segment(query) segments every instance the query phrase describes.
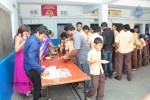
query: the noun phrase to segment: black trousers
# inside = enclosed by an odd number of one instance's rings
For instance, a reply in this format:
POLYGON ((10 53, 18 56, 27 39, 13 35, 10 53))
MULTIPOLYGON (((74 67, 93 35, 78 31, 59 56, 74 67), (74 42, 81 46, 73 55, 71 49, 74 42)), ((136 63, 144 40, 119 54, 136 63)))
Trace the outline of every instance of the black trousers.
POLYGON ((32 69, 27 72, 26 73, 27 76, 31 79, 33 86, 34 90, 33 91, 34 95, 33 93, 33 100, 39 100, 39 99, 41 96, 41 87, 42 89, 41 82, 41 78, 40 74, 37 70, 33 69, 32 69))

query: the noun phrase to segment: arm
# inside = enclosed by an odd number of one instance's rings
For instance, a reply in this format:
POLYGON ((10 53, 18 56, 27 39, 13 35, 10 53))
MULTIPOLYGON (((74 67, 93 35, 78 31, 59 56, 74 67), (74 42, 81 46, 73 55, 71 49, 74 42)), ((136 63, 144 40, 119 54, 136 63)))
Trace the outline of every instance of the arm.
POLYGON ((66 42, 65 47, 66 53, 69 53, 69 49, 68 42, 66 42))
POLYGON ((18 52, 22 49, 25 43, 25 40, 20 43, 21 40, 19 36, 18 35, 15 39, 15 51, 18 52))
POLYGON ((106 44, 107 44, 106 36, 104 32, 102 33, 103 39, 104 46, 106 44))
POLYGON ((115 39, 115 48, 116 52, 118 52, 119 46, 119 40, 120 42, 119 38, 119 34, 118 34, 115 39))
POLYGON ((53 45, 52 41, 51 43, 50 41, 49 44, 52 48, 60 48, 57 46, 53 45))
POLYGON ((106 60, 100 60, 96 61, 92 60, 94 61, 88 61, 88 64, 93 64, 98 62, 102 64, 106 64, 110 62, 106 60))
POLYGON ((72 55, 77 54, 79 49, 80 49, 81 44, 81 40, 80 36, 77 35, 76 37, 73 37, 74 47, 75 49, 70 52, 66 54, 61 58, 66 59, 72 55))
POLYGON ((73 55, 78 53, 78 49, 75 49, 65 55, 66 57, 67 55, 67 58, 73 55))
POLYGON ((97 62, 95 61, 89 61, 86 63, 91 64, 93 64, 97 62))
POLYGON ((93 63, 97 62, 92 60, 92 57, 91 50, 88 54, 87 58, 87 62, 90 66, 90 64, 95 64, 93 63))
POLYGON ((115 42, 114 43, 115 39, 115 36, 113 31, 112 30, 113 38, 113 42, 112 46, 114 46, 115 42))
POLYGON ((29 58, 28 61, 29 63, 32 67, 33 68, 41 73, 44 72, 45 69, 40 66, 40 65, 35 59, 37 55, 36 53, 38 48, 37 45, 38 44, 32 43, 31 43, 29 48, 28 51, 29 58))

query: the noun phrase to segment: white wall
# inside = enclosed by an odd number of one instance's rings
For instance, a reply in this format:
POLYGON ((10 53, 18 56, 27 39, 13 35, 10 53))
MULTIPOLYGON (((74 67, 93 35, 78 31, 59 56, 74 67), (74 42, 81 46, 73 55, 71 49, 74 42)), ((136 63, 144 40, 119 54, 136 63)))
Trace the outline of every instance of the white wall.
MULTIPOLYGON (((132 16, 132 13, 133 9, 122 9, 108 8, 111 10, 121 10, 121 17, 109 17, 109 25, 112 25, 112 23, 117 23, 128 24, 132 27, 130 28, 133 28, 135 24, 142 24, 142 26, 140 30, 141 30, 141 34, 145 34, 145 24, 150 24, 150 12, 149 14, 145 14, 140 18, 138 19, 132 16)), ((149 10, 145 10, 142 12, 146 13, 150 11, 149 10)))
MULTIPOLYGON (((22 17, 23 18, 30 18, 35 17, 33 18, 38 17, 42 17, 43 19, 43 16, 41 14, 41 5, 36 4, 38 5, 32 5, 20 4, 19 6, 20 10, 20 14, 22 17), (34 16, 30 15, 30 10, 35 10, 33 9, 38 10, 39 15, 34 16)), ((75 17, 73 16, 82 15, 83 14, 83 10, 82 6, 71 6, 59 5, 58 4, 57 9, 58 16, 61 16, 60 12, 61 14, 61 11, 68 11, 68 16, 75 17)))
POLYGON ((41 16, 41 5, 29 5, 21 4, 19 5, 20 9, 20 13, 21 11, 20 15, 22 16, 23 22, 25 24, 42 24, 48 27, 48 29, 52 30, 54 33, 54 37, 52 38, 57 38, 57 24, 71 23, 75 26, 78 21, 80 21, 84 24, 82 25, 86 25, 90 26, 90 23, 94 21, 93 19, 88 17, 87 19, 87 14, 85 15, 83 15, 83 7, 81 6, 72 6, 58 5, 57 8, 58 16, 54 17, 45 16, 41 16), (30 15, 29 11, 32 9, 37 9, 39 11, 39 15, 34 16, 30 15), (65 10, 68 11, 68 16, 61 16, 60 12, 65 10))
MULTIPOLYGON (((48 29, 52 30, 54 33, 54 37, 52 38, 57 38, 57 24, 68 23, 72 23, 75 27, 76 22, 80 21, 85 25, 91 26, 90 25, 90 23, 94 23, 94 19, 98 19, 98 16, 94 17, 89 14, 84 14, 84 7, 87 7, 85 6, 71 6, 61 5, 57 5, 58 11, 57 9, 58 15, 59 16, 51 17, 45 16, 41 16, 41 5, 37 4, 33 4, 29 5, 25 4, 20 4, 19 6, 21 14, 20 12, 20 14, 23 20, 23 23, 26 24, 42 24, 48 27, 48 29), (40 14, 35 16, 31 15, 30 14, 30 10, 35 10, 33 9, 37 9, 39 13, 40 14), (60 12, 62 11, 64 10, 68 11, 68 16, 61 16, 60 12)), ((143 18, 137 19, 132 16, 132 13, 133 9, 122 9, 114 8, 110 8, 108 9, 115 10, 121 10, 122 14, 122 16, 120 17, 111 17, 107 18, 109 19, 108 23, 111 28, 112 23, 117 23, 130 24, 130 25, 132 29, 135 24, 141 24, 143 25, 141 31, 143 32, 141 32, 143 35, 145 28, 145 24, 150 24, 150 14, 146 14, 141 17, 143 18)), ((144 12, 149 12, 148 10, 144 10, 144 12)), ((98 23, 97 21, 96 23, 98 23)))
POLYGON ((18 21, 17 8, 17 1, 15 0, 0 0, 0 8, 2 8, 7 11, 7 12, 11 14, 11 18, 12 28, 12 32, 13 38, 16 33, 18 28, 18 21), (13 6, 14 3, 14 8, 13 6))

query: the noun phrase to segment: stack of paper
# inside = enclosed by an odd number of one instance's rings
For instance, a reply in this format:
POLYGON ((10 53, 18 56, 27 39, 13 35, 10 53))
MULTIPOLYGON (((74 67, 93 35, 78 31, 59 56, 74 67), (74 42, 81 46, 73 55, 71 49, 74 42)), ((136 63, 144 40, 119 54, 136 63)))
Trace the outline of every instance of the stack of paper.
POLYGON ((47 76, 42 76, 43 79, 49 79, 62 78, 66 78, 70 76, 72 76, 72 75, 67 68, 58 68, 58 70, 56 66, 51 66, 46 69, 47 70, 48 70, 50 74, 47 76))

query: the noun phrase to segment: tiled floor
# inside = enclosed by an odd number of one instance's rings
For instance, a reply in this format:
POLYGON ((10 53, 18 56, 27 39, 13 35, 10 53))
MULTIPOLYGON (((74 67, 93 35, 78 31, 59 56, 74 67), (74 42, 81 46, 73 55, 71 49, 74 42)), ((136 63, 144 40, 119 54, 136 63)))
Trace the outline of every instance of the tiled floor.
MULTIPOLYGON (((150 66, 146 66, 141 68, 136 71, 133 71, 133 78, 131 82, 127 81, 126 76, 127 75, 123 75, 123 77, 121 81, 120 81, 113 79, 107 79, 106 82, 105 89, 105 93, 104 100, 142 100, 142 99, 146 94, 150 93, 150 66)), ((49 87, 49 98, 43 99, 41 100, 79 100, 73 89, 68 85, 63 85, 59 86, 49 87)), ((12 95, 12 100, 32 100, 32 98, 28 98, 19 94, 14 92, 13 97, 12 95)), ((81 89, 80 88, 79 92, 83 99, 84 96, 83 91, 82 89, 81 89)), ((95 100, 95 96, 91 99, 94 100, 95 100)))

